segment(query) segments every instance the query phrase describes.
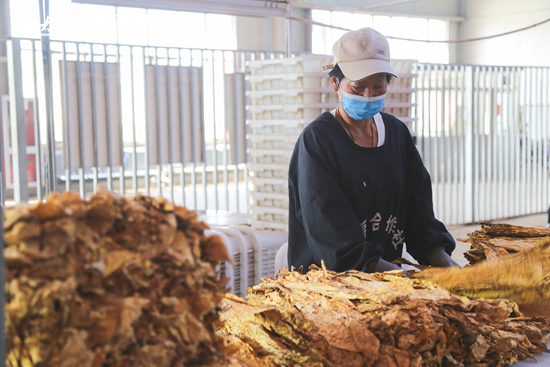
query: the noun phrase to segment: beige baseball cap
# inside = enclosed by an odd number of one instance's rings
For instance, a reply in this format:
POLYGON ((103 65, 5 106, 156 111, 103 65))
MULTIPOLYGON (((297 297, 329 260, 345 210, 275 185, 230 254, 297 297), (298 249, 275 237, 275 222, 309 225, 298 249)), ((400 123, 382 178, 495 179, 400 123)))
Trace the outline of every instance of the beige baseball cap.
POLYGON ((334 43, 332 51, 334 58, 333 64, 322 66, 324 70, 332 69, 335 65, 339 66, 345 77, 352 81, 357 81, 362 80, 372 75, 380 73, 386 73, 399 77, 390 63, 390 53, 389 44, 385 36, 370 27, 367 27, 346 33, 334 43))

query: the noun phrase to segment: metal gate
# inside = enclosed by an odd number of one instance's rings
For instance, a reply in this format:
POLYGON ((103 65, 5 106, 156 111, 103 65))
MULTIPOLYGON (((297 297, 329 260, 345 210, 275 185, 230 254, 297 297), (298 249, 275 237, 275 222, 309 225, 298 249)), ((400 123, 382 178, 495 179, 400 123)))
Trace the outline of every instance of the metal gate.
MULTIPOLYGON (((55 157, 53 161, 57 191, 74 190, 86 197, 101 187, 127 195, 144 194, 163 197, 194 210, 224 210, 243 213, 248 211, 248 172, 246 162, 246 60, 283 57, 283 52, 268 52, 175 48, 52 41, 52 101, 46 100, 40 41, 27 39, 0 40, 7 43, 10 95, 2 97, 2 148, 0 191, 2 204, 44 199, 47 167, 45 153, 47 134, 54 136, 55 157), (47 105, 52 111, 51 127, 47 125, 47 105)), ((435 214, 447 225, 469 223, 543 212, 549 205, 550 68, 416 64, 416 123, 413 127, 419 150, 432 177, 435 214)))
POLYGON ((550 105, 549 93, 550 68, 417 64, 418 77, 417 84, 418 92, 416 96, 418 121, 416 126, 417 144, 426 166, 432 177, 435 215, 448 225, 468 223, 544 212, 548 209, 550 188, 549 173, 550 149, 549 143, 550 105))
POLYGON ((144 194, 158 196, 195 210, 221 210, 246 213, 248 206, 248 173, 246 165, 245 82, 246 62, 250 60, 283 57, 283 52, 274 52, 176 48, 51 41, 52 101, 46 101, 45 84, 40 41, 28 39, 5 39, 9 52, 8 56, 10 95, 2 97, 3 144, 7 157, 0 186, 2 204, 31 200, 43 200, 47 182, 46 151, 47 132, 51 132, 54 142, 53 166, 55 191, 73 190, 85 198, 101 187, 127 195, 144 194), (48 122, 47 107, 52 111, 52 122, 48 122))

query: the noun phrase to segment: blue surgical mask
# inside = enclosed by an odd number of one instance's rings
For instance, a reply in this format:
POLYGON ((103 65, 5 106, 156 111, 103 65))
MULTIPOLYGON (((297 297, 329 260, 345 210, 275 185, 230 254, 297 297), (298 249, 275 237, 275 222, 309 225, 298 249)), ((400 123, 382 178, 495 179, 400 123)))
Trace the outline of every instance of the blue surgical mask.
POLYGON ((349 116, 356 120, 368 120, 381 111, 384 106, 384 101, 386 94, 381 95, 376 97, 366 97, 347 93, 342 90, 343 96, 342 106, 349 116))

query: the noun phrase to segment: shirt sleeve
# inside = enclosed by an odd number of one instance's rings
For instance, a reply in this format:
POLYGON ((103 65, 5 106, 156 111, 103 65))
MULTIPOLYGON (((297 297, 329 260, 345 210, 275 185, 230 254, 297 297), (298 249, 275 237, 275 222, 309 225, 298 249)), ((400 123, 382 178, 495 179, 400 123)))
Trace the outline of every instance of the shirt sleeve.
POLYGON ((289 169, 289 194, 293 199, 295 220, 303 227, 305 235, 305 243, 289 244, 289 264, 298 267, 302 265, 307 269, 311 264, 299 264, 291 251, 299 251, 299 246, 308 246, 307 252, 312 254, 316 264, 320 265, 323 259, 328 270, 341 271, 353 269, 368 272, 370 263, 380 258, 383 253, 382 245, 369 242, 365 239, 359 220, 338 184, 337 172, 338 168, 331 160, 330 154, 321 147, 329 145, 323 144, 312 131, 304 131, 295 148, 289 169))
POLYGON ((409 167, 413 167, 411 180, 408 206, 406 234, 405 241, 407 245, 407 250, 421 265, 430 265, 426 255, 434 246, 444 246, 446 252, 450 255, 455 248, 455 242, 443 223, 436 219, 433 208, 431 179, 412 140, 409 135, 410 140, 407 145, 411 147, 409 156, 411 160, 409 167))

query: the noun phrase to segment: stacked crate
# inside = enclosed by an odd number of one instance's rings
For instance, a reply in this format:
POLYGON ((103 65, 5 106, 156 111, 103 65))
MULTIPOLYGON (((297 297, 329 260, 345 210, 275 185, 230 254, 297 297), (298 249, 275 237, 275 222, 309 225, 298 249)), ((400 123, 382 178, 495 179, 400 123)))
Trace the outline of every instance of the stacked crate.
MULTIPOLYGON (((269 229, 287 232, 288 226, 288 167, 295 143, 304 127, 316 118, 323 112, 332 110, 338 106, 338 96, 332 89, 327 73, 321 70, 323 65, 332 63, 333 58, 326 56, 303 56, 299 57, 249 61, 248 66, 251 74, 246 77, 251 89, 247 92, 249 102, 247 106, 250 117, 247 122, 250 129, 247 138, 250 144, 249 152, 250 160, 248 164, 252 186, 250 211, 253 215, 252 226, 257 229, 269 229)), ((413 87, 413 80, 416 76, 412 71, 414 60, 394 60, 392 65, 400 77, 391 82, 383 111, 398 117, 410 128, 413 121, 412 110, 415 105, 412 101, 413 87)))
POLYGON ((385 107, 381 110, 398 118, 407 125, 410 131, 414 134, 412 127, 413 122, 417 121, 417 117, 413 117, 413 110, 416 106, 416 103, 413 103, 413 96, 417 91, 414 80, 419 76, 413 72, 413 68, 417 61, 413 60, 398 59, 391 61, 392 66, 398 75, 398 78, 394 78, 388 88, 387 95, 385 99, 385 107))
POLYGON ((205 236, 218 235, 224 243, 227 249, 229 254, 233 260, 233 265, 226 261, 221 263, 216 270, 218 277, 225 276, 228 280, 227 287, 229 292, 244 298, 247 294, 247 289, 259 283, 262 278, 276 276, 278 269, 275 268, 275 259, 277 252, 282 245, 288 241, 286 233, 271 231, 265 231, 253 229, 249 226, 236 224, 232 225, 213 225, 209 224, 210 229, 205 231, 205 236))
POLYGON ((247 77, 251 90, 247 92, 249 103, 247 107, 250 118, 247 122, 250 134, 248 135, 251 179, 254 188, 251 193, 252 202, 250 209, 253 216, 252 226, 257 229, 267 229, 287 231, 288 215, 288 167, 295 143, 303 128, 325 111, 330 111, 338 105, 337 95, 333 91, 326 73, 322 71, 322 66, 331 62, 332 58, 325 56, 304 56, 300 57, 250 61, 248 65, 250 73, 247 77))

